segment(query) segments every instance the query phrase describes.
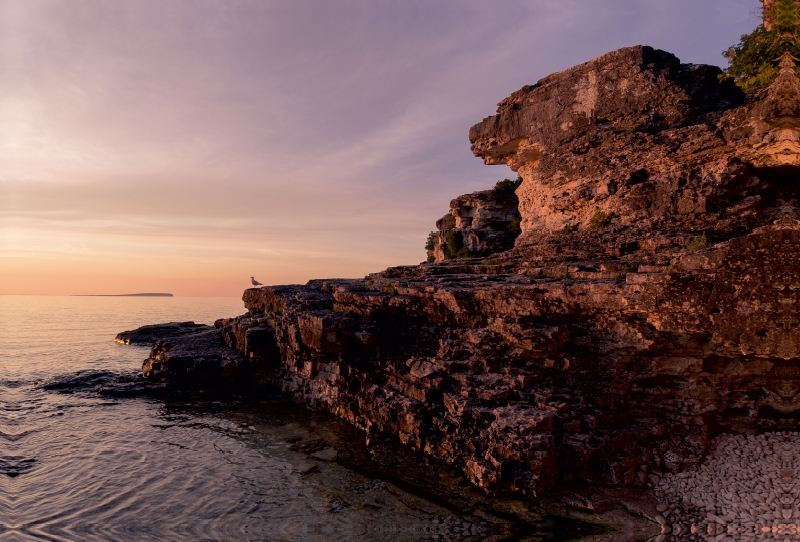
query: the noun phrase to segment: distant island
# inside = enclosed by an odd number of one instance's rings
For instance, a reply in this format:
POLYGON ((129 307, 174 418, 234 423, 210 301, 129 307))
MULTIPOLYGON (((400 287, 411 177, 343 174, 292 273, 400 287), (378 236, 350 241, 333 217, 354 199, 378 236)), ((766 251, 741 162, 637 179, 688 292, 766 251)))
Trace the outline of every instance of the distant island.
POLYGON ((133 294, 80 294, 74 296, 81 297, 174 297, 174 295, 170 293, 135 293, 133 294))

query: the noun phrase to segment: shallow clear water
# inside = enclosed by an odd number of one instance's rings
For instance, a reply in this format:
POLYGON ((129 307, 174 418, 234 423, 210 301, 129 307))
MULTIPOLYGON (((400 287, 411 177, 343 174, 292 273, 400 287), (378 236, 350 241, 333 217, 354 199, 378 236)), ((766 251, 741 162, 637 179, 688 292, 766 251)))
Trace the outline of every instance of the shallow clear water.
POLYGON ((453 517, 434 503, 415 497, 392 485, 370 479, 344 467, 293 451, 287 442, 312 437, 301 413, 288 406, 273 404, 260 413, 217 402, 214 408, 202 411, 153 399, 108 399, 92 393, 59 393, 39 388, 41 383, 89 369, 127 373, 138 370, 149 349, 115 344, 113 338, 118 332, 157 322, 193 320, 204 323, 244 312, 241 300, 222 298, 141 298, 0 296, 0 540, 399 540, 427 540, 437 537, 437 525, 449 524, 446 539, 475 539, 475 526, 453 517))

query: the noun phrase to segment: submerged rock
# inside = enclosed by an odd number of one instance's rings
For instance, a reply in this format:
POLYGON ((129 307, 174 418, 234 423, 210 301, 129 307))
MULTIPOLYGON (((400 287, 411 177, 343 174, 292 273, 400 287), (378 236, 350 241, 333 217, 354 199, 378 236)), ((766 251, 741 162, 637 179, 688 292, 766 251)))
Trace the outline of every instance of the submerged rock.
POLYGON ((140 373, 134 371, 121 373, 103 370, 86 370, 78 372, 60 375, 39 383, 37 387, 44 390, 67 394, 74 394, 94 396, 98 395, 115 398, 151 396, 160 397, 174 394, 177 390, 173 389, 166 383, 156 383, 143 380, 140 373))

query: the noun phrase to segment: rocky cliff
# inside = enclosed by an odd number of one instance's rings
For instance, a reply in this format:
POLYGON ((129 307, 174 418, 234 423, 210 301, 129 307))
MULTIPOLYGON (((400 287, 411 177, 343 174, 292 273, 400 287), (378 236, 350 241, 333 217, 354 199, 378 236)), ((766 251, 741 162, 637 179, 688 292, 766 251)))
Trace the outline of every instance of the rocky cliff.
POLYGON ((312 281, 306 285, 248 289, 243 297, 248 313, 201 332, 241 352, 224 363, 195 363, 179 336, 157 344, 144 368, 147 377, 187 378, 187 366, 210 383, 233 373, 245 386, 276 389, 289 399, 336 414, 367 430, 371 443, 394 440, 460 467, 475 484, 495 494, 517 492, 537 497, 561 482, 615 486, 646 486, 651 474, 696 468, 716 434, 795 430, 800 423, 800 226, 797 195, 800 164, 800 88, 791 59, 783 59, 781 77, 758 98, 744 96, 732 83, 720 82, 718 68, 682 64, 672 55, 643 46, 619 50, 526 87, 499 103, 498 112, 470 130, 473 152, 490 164, 507 163, 525 179, 517 191, 523 231, 513 249, 491 256, 393 268, 360 280, 312 281))
POLYGON ((436 222, 437 231, 431 234, 428 250, 428 262, 432 263, 462 257, 487 256, 494 253, 503 252, 513 247, 517 236, 513 225, 519 221, 518 199, 514 191, 515 187, 513 182, 506 180, 508 186, 459 196, 450 202, 450 211, 436 222))

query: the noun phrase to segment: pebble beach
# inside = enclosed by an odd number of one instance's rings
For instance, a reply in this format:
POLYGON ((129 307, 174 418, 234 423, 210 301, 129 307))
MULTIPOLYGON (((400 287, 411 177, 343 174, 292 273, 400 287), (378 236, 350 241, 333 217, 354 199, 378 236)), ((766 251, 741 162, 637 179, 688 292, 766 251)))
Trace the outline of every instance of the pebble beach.
POLYGON ((696 471, 651 478, 656 496, 660 515, 656 518, 662 526, 661 535, 656 538, 656 542, 671 540, 783 542, 800 540, 800 485, 797 480, 800 469, 800 434, 775 432, 758 436, 724 435, 716 439, 703 465, 696 471))

